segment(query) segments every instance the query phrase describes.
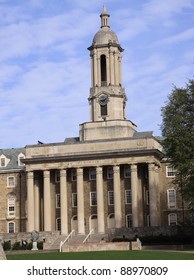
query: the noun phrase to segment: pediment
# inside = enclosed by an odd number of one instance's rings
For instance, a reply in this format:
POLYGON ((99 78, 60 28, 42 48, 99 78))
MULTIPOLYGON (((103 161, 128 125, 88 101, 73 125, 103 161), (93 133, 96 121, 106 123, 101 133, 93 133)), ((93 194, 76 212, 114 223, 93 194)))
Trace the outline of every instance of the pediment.
POLYGON ((96 94, 96 98, 98 98, 103 95, 107 95, 105 96, 110 97, 110 92, 103 90, 97 93, 99 94, 96 94))

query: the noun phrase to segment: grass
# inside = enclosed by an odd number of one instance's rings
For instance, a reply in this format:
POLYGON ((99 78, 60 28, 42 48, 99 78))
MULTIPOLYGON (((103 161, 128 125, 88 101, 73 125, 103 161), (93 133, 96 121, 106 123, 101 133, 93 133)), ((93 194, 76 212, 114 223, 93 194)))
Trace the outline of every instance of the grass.
POLYGON ((101 251, 99 252, 82 252, 70 253, 48 252, 32 253, 7 255, 7 260, 194 260, 194 252, 183 252, 177 251, 179 252, 151 251, 101 251))

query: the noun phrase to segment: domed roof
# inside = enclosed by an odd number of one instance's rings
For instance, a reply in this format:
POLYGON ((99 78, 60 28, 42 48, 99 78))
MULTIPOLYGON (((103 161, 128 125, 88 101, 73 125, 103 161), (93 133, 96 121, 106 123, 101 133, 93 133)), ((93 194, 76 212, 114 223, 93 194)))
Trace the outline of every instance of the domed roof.
POLYGON ((117 35, 108 27, 106 26, 105 28, 105 26, 101 28, 95 35, 93 39, 93 43, 98 45, 103 44, 108 44, 109 42, 113 42, 119 44, 117 35))

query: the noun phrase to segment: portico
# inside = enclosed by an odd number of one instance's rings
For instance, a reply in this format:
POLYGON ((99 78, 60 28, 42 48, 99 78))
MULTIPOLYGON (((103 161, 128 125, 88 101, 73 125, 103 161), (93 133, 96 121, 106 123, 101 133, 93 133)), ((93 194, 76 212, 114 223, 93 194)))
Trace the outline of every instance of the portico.
MULTIPOLYGON (((132 214, 132 226, 137 227, 146 226, 146 216, 150 216, 150 225, 159 225, 159 218, 156 210, 158 206, 157 179, 157 174, 158 162, 132 162, 132 159, 127 159, 121 158, 111 165, 111 159, 98 159, 98 165, 95 165, 96 160, 87 160, 82 162, 83 166, 76 166, 77 162, 65 163, 60 162, 54 165, 63 166, 62 168, 55 168, 49 169, 49 164, 43 164, 48 167, 45 171, 39 164, 32 170, 27 172, 28 202, 28 231, 37 230, 52 231, 57 230, 55 220, 60 217, 61 225, 60 230, 62 234, 68 235, 73 229, 70 222, 73 216, 77 215, 77 224, 76 229, 78 234, 84 234, 89 232, 89 219, 91 215, 95 214, 97 218, 97 233, 104 233, 108 231, 108 224, 107 220, 110 213, 114 214, 114 228, 121 228, 126 226, 126 215, 132 214), (55 206, 56 195, 60 195, 60 210, 57 214, 56 204, 55 206), (72 198, 72 193, 76 193, 77 200, 75 208, 72 198), (92 204, 90 196, 91 191, 97 203, 92 204), (54 174, 59 173, 58 182, 54 181, 54 174), (146 201, 146 192, 149 192, 150 202, 146 201), (113 193, 113 202, 111 202, 109 196, 110 192, 113 193), (90 177, 90 169, 95 170, 91 179, 90 177), (149 211, 141 211, 149 204, 149 211), (72 182, 72 172, 77 175, 72 182), (112 170, 112 176, 108 175, 107 170, 112 170), (76 189, 72 189, 76 184, 76 189), (37 178, 37 170, 39 174, 37 178)), ((35 163, 35 157, 31 160, 35 163)))

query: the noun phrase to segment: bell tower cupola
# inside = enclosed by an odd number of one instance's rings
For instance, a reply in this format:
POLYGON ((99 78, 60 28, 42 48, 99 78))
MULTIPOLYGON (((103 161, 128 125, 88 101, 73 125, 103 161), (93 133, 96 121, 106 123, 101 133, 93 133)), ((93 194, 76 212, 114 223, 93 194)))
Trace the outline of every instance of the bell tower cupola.
POLYGON ((101 18, 101 27, 99 31, 94 36, 92 44, 88 49, 90 51, 91 63, 91 86, 89 99, 90 105, 90 117, 92 122, 96 121, 109 120, 114 120, 119 119, 123 120, 126 118, 125 111, 125 105, 127 99, 125 93, 124 88, 122 88, 122 54, 123 50, 119 43, 117 35, 110 29, 109 22, 109 14, 104 6, 103 10, 100 16, 101 18))
POLYGON ((104 27, 110 27, 108 21, 110 16, 107 11, 106 8, 105 4, 103 10, 103 11, 100 16, 101 18, 101 28, 104 27))

